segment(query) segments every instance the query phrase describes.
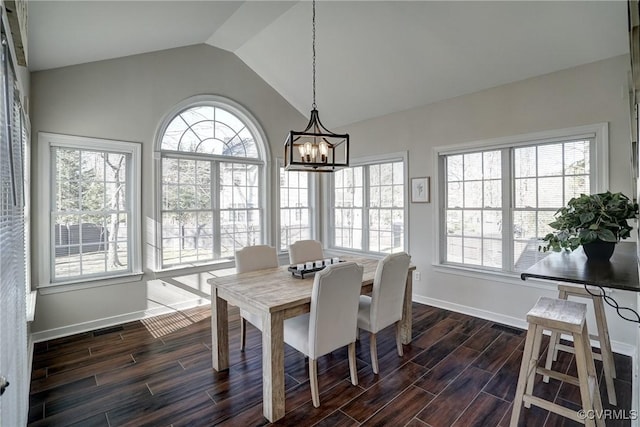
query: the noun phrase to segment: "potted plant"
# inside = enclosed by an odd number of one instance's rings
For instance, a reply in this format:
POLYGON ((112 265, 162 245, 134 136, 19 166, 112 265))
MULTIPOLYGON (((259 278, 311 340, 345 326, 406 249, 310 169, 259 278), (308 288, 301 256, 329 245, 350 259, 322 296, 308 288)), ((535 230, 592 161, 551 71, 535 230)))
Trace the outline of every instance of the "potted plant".
POLYGON ((608 192, 588 195, 583 194, 570 200, 566 206, 558 210, 555 214, 555 220, 549 224, 555 231, 546 235, 543 239, 547 244, 539 247, 539 250, 546 251, 550 250, 559 251, 563 249, 572 251, 582 245, 586 255, 589 259, 608 260, 614 252, 616 242, 629 237, 632 227, 627 220, 637 218, 638 212, 638 204, 631 202, 629 198, 621 193, 608 192))

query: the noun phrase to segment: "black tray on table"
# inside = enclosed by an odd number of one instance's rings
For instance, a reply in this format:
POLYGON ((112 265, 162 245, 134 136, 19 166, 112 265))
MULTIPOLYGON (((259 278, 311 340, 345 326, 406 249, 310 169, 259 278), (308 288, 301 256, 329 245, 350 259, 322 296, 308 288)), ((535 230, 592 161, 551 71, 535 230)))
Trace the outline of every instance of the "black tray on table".
MULTIPOLYGON (((305 269, 299 270, 298 271, 297 266, 290 266, 288 267, 288 271, 290 271, 294 277, 302 279, 304 279, 306 274, 307 275, 312 274, 322 270, 327 266, 323 265, 322 267, 316 267, 309 269, 305 269)), ((345 262, 344 260, 340 260, 339 263, 345 262)))

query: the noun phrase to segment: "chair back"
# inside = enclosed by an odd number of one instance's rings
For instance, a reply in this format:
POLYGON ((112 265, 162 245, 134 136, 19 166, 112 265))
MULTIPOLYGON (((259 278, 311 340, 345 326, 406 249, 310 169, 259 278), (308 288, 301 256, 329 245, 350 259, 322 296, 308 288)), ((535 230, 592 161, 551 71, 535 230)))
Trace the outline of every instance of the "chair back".
POLYGON ((303 263, 309 261, 314 261, 324 259, 324 254, 322 244, 316 240, 301 240, 294 243, 289 246, 289 251, 290 263, 293 264, 303 263))
POLYGON ((276 249, 273 247, 265 245, 257 245, 255 246, 248 246, 236 251, 235 256, 236 269, 237 273, 243 273, 257 270, 278 267, 279 267, 276 249))
POLYGON ((355 341, 356 337, 358 305, 362 284, 363 268, 354 262, 347 262, 328 266, 315 275, 311 299, 309 326, 309 357, 315 359, 355 341))
POLYGON ((376 332, 396 322, 401 319, 406 286, 406 281, 411 258, 407 253, 402 252, 388 255, 383 259, 379 261, 374 278, 373 288, 371 298, 371 323, 372 331, 376 332))

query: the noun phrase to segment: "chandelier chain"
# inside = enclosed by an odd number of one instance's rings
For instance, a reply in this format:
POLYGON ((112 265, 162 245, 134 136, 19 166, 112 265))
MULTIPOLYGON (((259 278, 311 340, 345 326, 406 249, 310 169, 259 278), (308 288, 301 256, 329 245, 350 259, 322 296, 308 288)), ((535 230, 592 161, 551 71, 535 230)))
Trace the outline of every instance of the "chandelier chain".
POLYGON ((313 73, 313 101, 312 105, 313 109, 317 109, 316 102, 316 43, 316 17, 315 0, 313 0, 312 3, 312 44, 313 66, 312 65, 313 73))

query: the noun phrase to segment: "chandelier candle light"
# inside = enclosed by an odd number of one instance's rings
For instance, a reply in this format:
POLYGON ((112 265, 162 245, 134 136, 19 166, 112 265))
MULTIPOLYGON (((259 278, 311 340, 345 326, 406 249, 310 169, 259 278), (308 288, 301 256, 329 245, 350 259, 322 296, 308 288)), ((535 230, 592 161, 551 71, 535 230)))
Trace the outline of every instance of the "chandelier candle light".
POLYGON ((321 123, 316 104, 316 52, 315 41, 316 37, 315 22, 315 0, 311 3, 313 8, 312 17, 313 81, 313 100, 310 118, 306 128, 302 131, 290 131, 285 142, 285 170, 290 171, 321 172, 332 172, 349 166, 349 134, 337 134, 330 131, 321 123))

